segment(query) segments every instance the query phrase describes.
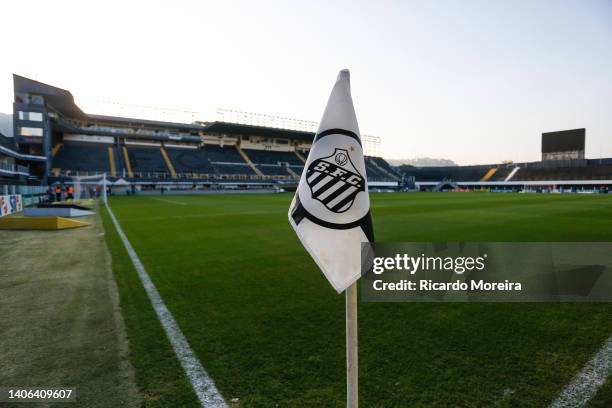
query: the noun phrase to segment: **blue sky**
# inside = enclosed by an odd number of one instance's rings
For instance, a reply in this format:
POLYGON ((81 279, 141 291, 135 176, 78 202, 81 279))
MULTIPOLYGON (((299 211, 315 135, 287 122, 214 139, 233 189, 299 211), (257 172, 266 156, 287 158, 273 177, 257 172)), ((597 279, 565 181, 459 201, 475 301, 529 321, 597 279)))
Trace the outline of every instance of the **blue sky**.
POLYGON ((539 160, 540 132, 570 128, 587 127, 587 157, 612 157, 612 1, 403 1, 399 2, 259 1, 149 1, 145 2, 113 1, 78 2, 12 1, 0 3, 0 12, 4 17, 0 30, 4 43, 4 60, 0 66, 0 111, 12 111, 12 72, 69 89, 86 112, 101 113, 100 100, 169 107, 201 112, 201 119, 212 119, 214 108, 221 107, 318 121, 339 68, 351 68, 353 96, 362 132, 382 137, 381 154, 387 158, 422 157, 445 157, 462 164, 539 160))

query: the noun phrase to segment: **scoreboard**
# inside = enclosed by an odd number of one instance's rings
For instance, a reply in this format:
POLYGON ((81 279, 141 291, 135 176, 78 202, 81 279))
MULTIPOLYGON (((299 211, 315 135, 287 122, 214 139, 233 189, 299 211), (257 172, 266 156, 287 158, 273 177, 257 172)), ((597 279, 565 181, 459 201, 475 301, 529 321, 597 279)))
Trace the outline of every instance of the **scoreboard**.
POLYGON ((572 151, 584 151, 585 147, 585 128, 577 129, 542 133, 542 153, 550 153, 572 151))

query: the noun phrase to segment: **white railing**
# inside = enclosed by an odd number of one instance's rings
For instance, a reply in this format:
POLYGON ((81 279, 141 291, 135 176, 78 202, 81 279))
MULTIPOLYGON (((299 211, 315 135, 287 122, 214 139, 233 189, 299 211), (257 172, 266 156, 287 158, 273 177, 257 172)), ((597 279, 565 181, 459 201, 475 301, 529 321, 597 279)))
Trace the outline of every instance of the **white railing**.
POLYGON ((18 173, 26 175, 29 175, 29 168, 26 166, 19 165, 10 163, 0 163, 0 170, 1 170, 12 173, 18 173))
MULTIPOLYGON (((123 176, 116 176, 117 178, 122 177, 136 179, 145 179, 168 180, 187 179, 216 180, 250 180, 254 181, 263 180, 296 180, 295 177, 288 175, 287 176, 281 175, 277 176, 269 175, 265 175, 261 176, 257 175, 235 174, 188 173, 177 173, 175 177, 168 173, 160 172, 133 172, 133 177, 123 176)), ((68 170, 56 176, 70 177, 75 176, 83 177, 86 176, 102 176, 105 172, 95 171, 72 171, 68 170)), ((106 171, 107 176, 110 174, 106 171)))

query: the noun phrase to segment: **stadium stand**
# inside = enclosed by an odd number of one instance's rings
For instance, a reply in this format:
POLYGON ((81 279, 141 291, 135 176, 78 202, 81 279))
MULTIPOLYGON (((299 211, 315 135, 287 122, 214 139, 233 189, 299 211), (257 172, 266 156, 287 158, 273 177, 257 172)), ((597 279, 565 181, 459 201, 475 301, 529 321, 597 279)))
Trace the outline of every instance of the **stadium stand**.
POLYGON ((111 168, 107 149, 110 145, 99 144, 95 143, 63 143, 56 153, 52 160, 52 167, 59 169, 64 172, 110 172, 111 168))
POLYGON ((135 174, 142 173, 165 173, 169 172, 159 147, 154 147, 128 146, 127 148, 132 170, 135 174))
POLYGON ((496 167, 491 167, 487 172, 482 178, 480 181, 486 181, 490 180, 492 176, 496 173, 498 168, 496 167))
POLYGON ((309 151, 301 152, 297 150, 294 152, 298 159, 299 159, 301 164, 305 163, 308 155, 309 151))
POLYGON ((425 181, 438 182, 443 180, 460 181, 479 181, 485 176, 487 172, 492 166, 455 166, 433 167, 423 167, 401 166, 400 168, 405 176, 413 177, 418 181, 425 181))
POLYGON ((437 191, 444 185, 454 185, 460 188, 472 187, 477 188, 508 189, 512 190, 523 189, 539 190, 544 189, 548 190, 555 189, 555 185, 560 185, 564 188, 577 187, 583 189, 589 185, 596 190, 607 191, 607 185, 612 185, 612 160, 608 159, 586 160, 581 159, 568 161, 519 163, 482 166, 424 167, 401 166, 400 169, 406 177, 410 177, 415 186, 437 191), (484 181, 487 175, 491 177, 484 181), (492 168, 497 168, 493 173, 492 168), (460 187, 455 183, 461 183, 460 187))
POLYGON ((217 174, 234 175, 257 175, 249 165, 245 163, 241 164, 235 163, 236 164, 230 163, 223 163, 217 162, 212 164, 217 174))
POLYGON ((385 178, 385 174, 377 168, 377 166, 372 162, 371 158, 367 157, 365 158, 366 172, 367 174, 369 179, 381 179, 385 178))
POLYGON ((204 149, 191 149, 171 148, 165 147, 168 155, 174 166, 177 173, 188 173, 211 174, 215 174, 216 170, 211 163, 209 157, 204 149))
POLYGON ((206 145, 203 149, 206 155, 210 162, 229 163, 238 163, 243 164, 246 162, 244 160, 235 147, 236 146, 227 146, 223 147, 214 145, 206 145))
MULTIPOLYGON (((17 134, 15 139, 21 152, 37 152, 40 156, 31 160, 43 160, 34 167, 37 176, 44 183, 59 181, 77 172, 104 173, 111 177, 122 177, 135 184, 154 183, 184 182, 193 178, 203 185, 219 185, 218 180, 247 180, 254 185, 263 182, 269 186, 281 182, 283 188, 290 188, 292 180, 294 187, 301 174, 314 133, 307 131, 225 122, 195 122, 190 124, 88 114, 82 111, 75 103, 72 94, 66 90, 14 75, 14 119, 16 129, 25 129, 22 134, 17 134), (23 120, 31 116, 44 119, 38 124, 23 120)), ((380 181, 391 187, 398 187, 398 173, 381 158, 371 158, 368 165, 368 175, 373 183, 380 181)))
POLYGON ((291 165, 287 167, 291 170, 289 171, 292 172, 298 175, 298 176, 302 174, 304 167, 303 165, 291 165))
POLYGON ((504 181, 510 174, 514 168, 516 166, 513 166, 501 165, 496 167, 496 169, 495 173, 491 175, 488 180, 482 180, 485 181, 504 181))
MULTIPOLYGON (((124 177, 128 182, 154 188, 159 181, 165 184, 192 182, 202 187, 222 188, 225 181, 232 188, 295 188, 304 168, 309 146, 315 136, 313 132, 217 121, 213 122, 178 123, 86 114, 75 103, 69 91, 14 75, 14 138, 0 137, 0 160, 3 172, 2 176, 45 185, 79 173, 105 173, 112 178, 124 177), (26 118, 37 118, 38 122, 26 118)), ((434 167, 392 166, 381 157, 365 156, 365 162, 369 186, 382 189, 423 188, 443 191, 449 189, 482 188, 518 190, 527 186, 540 186, 549 181, 554 189, 555 181, 564 181, 564 187, 574 181, 581 186, 590 185, 595 189, 612 183, 612 158, 589 160, 584 158, 584 128, 543 134, 542 161, 527 163, 507 163, 483 165, 434 167)))
POLYGON ((116 165, 116 173, 117 175, 121 174, 123 175, 126 173, 127 169, 125 162, 124 154, 123 154, 121 146, 115 145, 113 146, 114 158, 116 165))
POLYGON ((243 150, 254 164, 272 164, 276 165, 280 163, 287 163, 291 165, 303 165, 303 162, 296 156, 294 152, 289 152, 267 151, 263 150, 243 149, 243 150))
POLYGON ((260 170, 262 174, 272 176, 278 175, 279 176, 290 176, 291 174, 287 171, 287 166, 281 165, 257 165, 257 168, 260 170))
POLYGON ((551 168, 531 166, 523 167, 516 173, 512 179, 514 181, 548 181, 571 180, 605 180, 612 179, 612 165, 593 165, 589 166, 551 168))
POLYGON ((370 157, 366 156, 366 165, 367 167, 369 162, 371 168, 372 167, 375 168, 378 175, 382 179, 386 178, 398 180, 401 176, 394 168, 381 157, 370 157))
POLYGON ((381 157, 375 157, 375 159, 379 166, 380 167, 397 176, 401 175, 398 173, 396 168, 392 166, 385 160, 381 157))

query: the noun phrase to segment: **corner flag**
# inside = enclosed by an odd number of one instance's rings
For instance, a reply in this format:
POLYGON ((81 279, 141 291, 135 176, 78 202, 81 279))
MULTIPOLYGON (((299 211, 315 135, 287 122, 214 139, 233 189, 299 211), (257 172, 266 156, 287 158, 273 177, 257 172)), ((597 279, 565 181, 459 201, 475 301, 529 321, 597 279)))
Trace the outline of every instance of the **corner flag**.
POLYGON ((368 192, 366 172, 359 130, 350 91, 350 76, 348 70, 341 70, 330 96, 311 148, 295 195, 289 210, 289 221, 306 249, 334 288, 339 294, 361 277, 361 243, 374 241, 368 192))

